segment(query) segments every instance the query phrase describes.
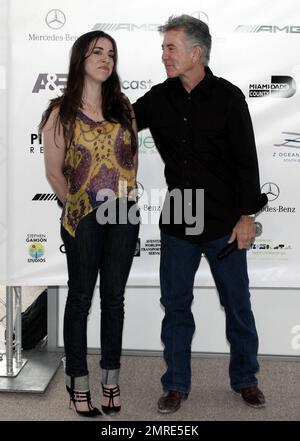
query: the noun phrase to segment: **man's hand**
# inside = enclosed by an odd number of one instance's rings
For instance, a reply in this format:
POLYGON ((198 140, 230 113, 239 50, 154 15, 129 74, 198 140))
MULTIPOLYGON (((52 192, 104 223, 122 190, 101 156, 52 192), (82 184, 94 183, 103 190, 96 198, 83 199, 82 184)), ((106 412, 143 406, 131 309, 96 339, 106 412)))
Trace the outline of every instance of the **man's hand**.
POLYGON ((254 218, 250 217, 246 215, 242 215, 234 227, 231 235, 228 241, 230 243, 237 239, 238 243, 238 249, 249 249, 250 245, 254 241, 255 237, 256 228, 255 227, 254 218))

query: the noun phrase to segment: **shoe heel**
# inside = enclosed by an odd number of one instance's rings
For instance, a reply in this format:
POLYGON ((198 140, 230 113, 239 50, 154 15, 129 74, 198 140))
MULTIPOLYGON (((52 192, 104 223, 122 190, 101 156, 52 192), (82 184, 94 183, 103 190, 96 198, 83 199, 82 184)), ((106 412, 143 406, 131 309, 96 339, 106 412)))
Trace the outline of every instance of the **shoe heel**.
POLYGON ((102 405, 102 411, 107 415, 113 415, 117 413, 121 410, 121 406, 115 406, 114 402, 114 398, 120 396, 120 389, 119 385, 116 386, 112 388, 108 388, 103 385, 103 383, 101 383, 102 386, 103 396, 109 398, 109 402, 107 406, 102 405))
POLYGON ((69 394, 70 398, 69 408, 71 408, 73 402, 74 408, 75 410, 78 415, 86 417, 93 417, 97 416, 102 415, 102 414, 98 408, 92 406, 90 394, 90 391, 86 391, 84 392, 80 391, 76 391, 66 386, 66 388, 69 394), (89 410, 85 411, 79 411, 76 406, 76 403, 80 403, 81 402, 86 402, 89 410))

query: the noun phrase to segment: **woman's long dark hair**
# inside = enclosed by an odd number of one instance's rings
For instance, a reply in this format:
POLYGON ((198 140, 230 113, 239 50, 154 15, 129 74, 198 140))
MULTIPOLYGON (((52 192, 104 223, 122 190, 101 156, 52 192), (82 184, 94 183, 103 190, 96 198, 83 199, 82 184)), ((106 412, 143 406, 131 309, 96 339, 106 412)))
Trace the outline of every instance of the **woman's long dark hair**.
POLYGON ((118 122, 130 131, 132 140, 131 142, 133 154, 136 152, 137 144, 135 135, 132 126, 131 110, 129 103, 121 91, 120 79, 117 73, 117 48, 115 40, 109 35, 102 31, 92 31, 82 35, 77 39, 72 47, 67 84, 62 96, 52 99, 48 107, 42 116, 38 131, 41 132, 49 118, 52 111, 59 106, 59 113, 55 124, 57 129, 59 122, 61 123, 66 146, 69 146, 73 137, 74 125, 78 109, 82 106, 82 96, 84 84, 85 73, 84 64, 86 57, 90 55, 94 47, 90 48, 90 44, 94 41, 94 46, 99 38, 106 38, 112 43, 114 55, 113 57, 114 63, 112 73, 108 79, 102 85, 102 111, 105 120, 112 122, 118 122))

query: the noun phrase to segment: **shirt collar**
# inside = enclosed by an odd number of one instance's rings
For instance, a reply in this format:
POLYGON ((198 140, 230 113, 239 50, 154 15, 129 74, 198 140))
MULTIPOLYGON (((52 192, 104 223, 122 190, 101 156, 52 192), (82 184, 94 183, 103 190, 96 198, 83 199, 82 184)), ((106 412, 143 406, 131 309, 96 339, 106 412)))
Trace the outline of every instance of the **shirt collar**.
MULTIPOLYGON (((215 78, 212 72, 208 66, 206 66, 205 69, 205 75, 203 79, 194 87, 190 93, 192 95, 196 95, 200 94, 208 96, 210 94, 214 81, 215 78)), ((171 78, 166 80, 166 81, 169 86, 170 87, 175 88, 178 90, 183 90, 187 93, 188 93, 183 87, 181 82, 179 78, 177 77, 175 78, 171 78)))

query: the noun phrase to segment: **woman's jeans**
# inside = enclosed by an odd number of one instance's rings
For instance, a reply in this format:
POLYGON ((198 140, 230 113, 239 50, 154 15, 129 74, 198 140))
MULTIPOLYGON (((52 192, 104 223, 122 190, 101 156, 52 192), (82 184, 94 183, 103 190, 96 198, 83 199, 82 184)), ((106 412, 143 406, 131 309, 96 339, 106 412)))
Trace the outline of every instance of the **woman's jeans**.
POLYGON ((118 383, 121 351, 124 313, 124 292, 136 246, 139 229, 139 225, 125 224, 112 224, 100 225, 96 218, 96 209, 80 221, 74 239, 62 226, 61 233, 66 252, 69 278, 68 283, 69 288, 64 317, 64 340, 66 360, 66 384, 76 390, 88 390, 87 341, 87 319, 98 274, 100 270, 101 328, 101 353, 102 383, 107 384, 118 383))
POLYGON ((161 291, 161 302, 165 309, 165 314, 162 324, 161 338, 164 345, 164 356, 167 366, 167 370, 161 379, 164 390, 174 390, 182 392, 189 392, 191 387, 191 347, 192 339, 195 329, 195 323, 191 309, 193 294, 194 277, 200 263, 202 252, 206 255, 216 284, 221 304, 225 310, 226 320, 226 335, 230 345, 230 359, 229 372, 231 387, 235 390, 245 387, 256 386, 257 382, 255 375, 259 368, 257 360, 258 340, 253 314, 251 309, 246 257, 246 250, 236 250, 222 260, 217 260, 217 254, 227 243, 229 236, 216 240, 199 244, 194 243, 161 233, 161 262, 160 269, 161 291))

